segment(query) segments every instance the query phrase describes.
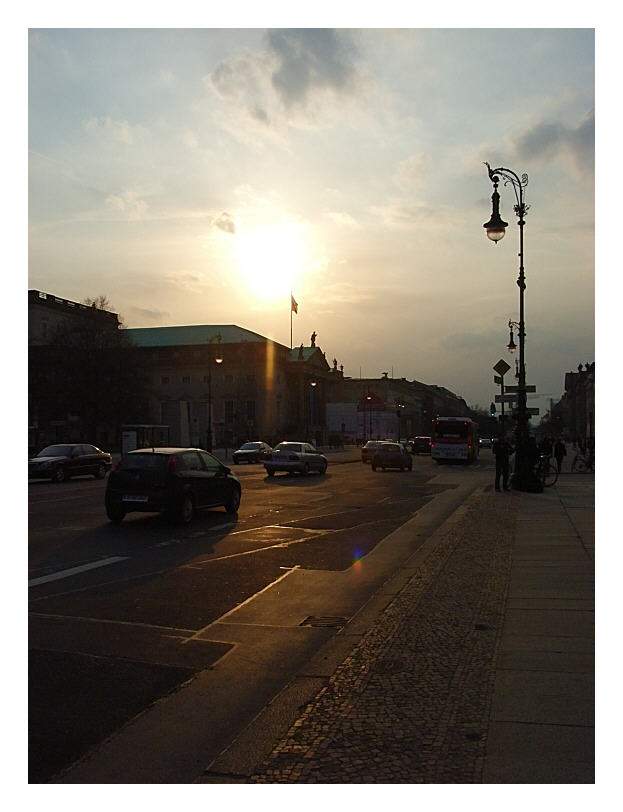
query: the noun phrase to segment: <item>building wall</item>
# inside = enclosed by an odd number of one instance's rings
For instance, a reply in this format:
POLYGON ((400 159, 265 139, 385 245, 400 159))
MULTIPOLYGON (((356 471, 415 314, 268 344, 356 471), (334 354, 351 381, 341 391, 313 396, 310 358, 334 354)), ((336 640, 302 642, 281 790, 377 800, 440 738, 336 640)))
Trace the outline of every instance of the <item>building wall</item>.
POLYGON ((68 300, 37 290, 28 290, 28 340, 29 346, 41 346, 49 343, 57 329, 66 324, 73 324, 78 325, 95 316, 103 325, 112 329, 118 329, 119 325, 118 315, 112 312, 93 308, 86 305, 68 300))
MULTIPOLYGON (((300 360, 286 347, 266 339, 254 341, 232 342, 209 345, 205 343, 179 346, 145 346, 141 348, 145 359, 144 370, 150 394, 150 413, 146 420, 171 426, 171 442, 187 442, 183 422, 187 423, 188 443, 207 446, 209 429, 212 425, 212 447, 236 447, 244 441, 261 439, 274 444, 285 439, 304 439, 321 444, 327 443, 326 411, 329 371, 324 354, 317 348, 308 348, 300 360), (181 412, 170 404, 185 403, 181 412), (222 357, 222 363, 216 364, 217 355, 222 357), (174 424, 172 415, 178 416, 174 424)), ((150 338, 142 328, 139 339, 147 344, 150 338)))

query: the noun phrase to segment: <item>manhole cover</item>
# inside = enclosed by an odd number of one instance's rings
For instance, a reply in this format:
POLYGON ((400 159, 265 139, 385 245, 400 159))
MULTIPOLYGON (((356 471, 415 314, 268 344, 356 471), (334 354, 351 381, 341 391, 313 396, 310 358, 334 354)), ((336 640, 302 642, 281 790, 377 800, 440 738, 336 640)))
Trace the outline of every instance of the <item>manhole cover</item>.
POLYGON ((399 658, 389 658, 376 661, 371 666, 371 670, 376 673, 386 675, 400 672, 406 669, 406 660, 399 658))
POLYGON ((336 616, 309 616, 299 625, 304 626, 323 627, 334 628, 340 628, 347 624, 347 618, 336 616))

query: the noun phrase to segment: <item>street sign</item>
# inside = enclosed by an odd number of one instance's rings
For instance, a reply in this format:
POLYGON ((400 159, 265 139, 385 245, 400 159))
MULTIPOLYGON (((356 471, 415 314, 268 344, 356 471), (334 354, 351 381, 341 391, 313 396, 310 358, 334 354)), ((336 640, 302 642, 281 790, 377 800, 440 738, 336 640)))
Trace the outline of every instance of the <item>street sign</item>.
POLYGON ((493 378, 495 384, 502 385, 503 383, 503 377, 499 376, 494 376, 494 380, 493 378))
POLYGON ((531 415, 539 415, 539 408, 533 407, 528 407, 526 410, 527 413, 531 415))
MULTIPOLYGON (((536 385, 525 385, 524 389, 526 393, 536 393, 536 385)), ((506 392, 519 392, 519 386, 514 385, 510 385, 506 387, 506 392)))
POLYGON ((503 375, 510 370, 510 366, 504 359, 500 359, 493 367, 494 371, 498 372, 499 375, 503 375))
POLYGON ((514 403, 517 399, 517 395, 510 395, 504 394, 506 395, 495 395, 495 403, 514 403))

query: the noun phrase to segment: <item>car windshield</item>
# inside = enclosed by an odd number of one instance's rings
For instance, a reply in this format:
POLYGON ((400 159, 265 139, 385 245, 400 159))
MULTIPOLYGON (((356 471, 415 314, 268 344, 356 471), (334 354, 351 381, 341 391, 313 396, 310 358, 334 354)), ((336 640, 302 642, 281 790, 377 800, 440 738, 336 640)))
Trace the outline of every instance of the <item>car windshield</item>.
POLYGON ((59 456, 71 456, 72 446, 68 445, 53 445, 45 448, 37 454, 38 457, 59 456))
POLYGON ((396 453, 401 451, 401 447, 397 444, 383 443, 380 447, 381 451, 396 453))
POLYGON ((275 451, 281 451, 302 452, 302 445, 299 443, 294 443, 286 442, 284 443, 280 443, 275 447, 275 451))
POLYGON ((241 450, 256 450, 260 448, 261 447, 261 443, 257 442, 248 442, 250 443, 246 443, 241 446, 241 450))
POLYGON ((367 448, 379 447, 380 443, 379 441, 368 441, 365 446, 367 448))
POLYGON ((168 459, 168 455, 149 453, 130 453, 122 459, 118 466, 117 470, 158 470, 164 468, 168 459))

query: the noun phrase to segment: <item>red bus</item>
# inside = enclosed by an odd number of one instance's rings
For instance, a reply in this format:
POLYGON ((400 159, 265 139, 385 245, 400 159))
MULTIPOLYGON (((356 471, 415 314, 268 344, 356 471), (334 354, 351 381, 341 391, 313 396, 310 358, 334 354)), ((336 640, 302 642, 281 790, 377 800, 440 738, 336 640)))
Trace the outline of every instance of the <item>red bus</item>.
POLYGON ((472 419, 465 417, 437 417, 432 423, 431 446, 431 457, 439 463, 452 460, 470 463, 478 459, 479 449, 478 426, 472 419))

